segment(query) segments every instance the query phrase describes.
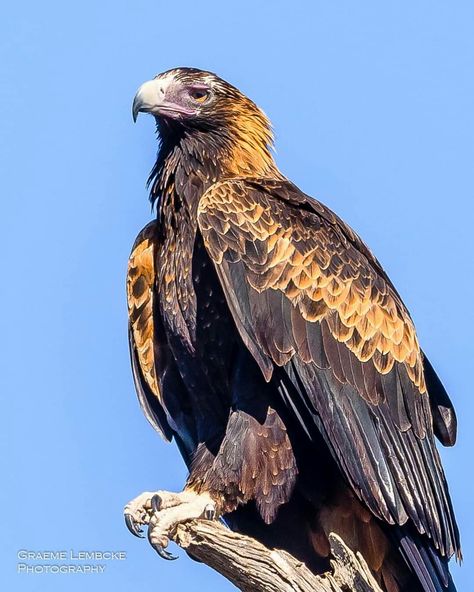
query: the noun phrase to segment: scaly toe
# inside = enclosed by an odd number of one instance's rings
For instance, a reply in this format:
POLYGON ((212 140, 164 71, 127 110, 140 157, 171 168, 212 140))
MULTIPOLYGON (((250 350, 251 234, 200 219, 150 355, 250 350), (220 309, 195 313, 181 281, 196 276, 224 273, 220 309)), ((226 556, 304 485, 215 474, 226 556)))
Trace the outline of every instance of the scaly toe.
POLYGON ((148 540, 153 549, 165 560, 175 560, 179 558, 166 551, 165 547, 167 547, 169 541, 167 537, 163 535, 159 536, 158 529, 151 525, 148 530, 148 540))

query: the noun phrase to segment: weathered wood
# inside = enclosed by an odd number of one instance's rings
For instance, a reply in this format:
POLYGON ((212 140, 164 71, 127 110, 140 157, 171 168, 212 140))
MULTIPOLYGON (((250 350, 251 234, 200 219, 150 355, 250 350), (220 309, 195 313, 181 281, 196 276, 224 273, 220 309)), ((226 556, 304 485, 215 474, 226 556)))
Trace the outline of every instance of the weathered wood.
POLYGON ((172 539, 191 555, 217 571, 229 580, 243 592, 381 592, 362 556, 351 551, 337 535, 331 533, 330 540, 332 556, 331 562, 332 572, 319 576, 314 575, 305 565, 283 550, 271 550, 252 538, 230 531, 221 522, 201 521, 193 521, 178 525, 172 539))

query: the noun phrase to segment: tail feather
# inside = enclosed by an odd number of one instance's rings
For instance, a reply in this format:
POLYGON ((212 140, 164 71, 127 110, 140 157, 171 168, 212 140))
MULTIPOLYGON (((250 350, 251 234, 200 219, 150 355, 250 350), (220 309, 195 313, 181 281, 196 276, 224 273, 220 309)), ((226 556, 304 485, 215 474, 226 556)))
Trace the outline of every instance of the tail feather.
POLYGON ((436 551, 429 542, 423 540, 423 537, 417 534, 408 534, 398 529, 394 529, 393 533, 398 539, 398 543, 400 552, 405 561, 418 579, 423 592, 457 592, 449 571, 447 558, 440 557, 436 551))

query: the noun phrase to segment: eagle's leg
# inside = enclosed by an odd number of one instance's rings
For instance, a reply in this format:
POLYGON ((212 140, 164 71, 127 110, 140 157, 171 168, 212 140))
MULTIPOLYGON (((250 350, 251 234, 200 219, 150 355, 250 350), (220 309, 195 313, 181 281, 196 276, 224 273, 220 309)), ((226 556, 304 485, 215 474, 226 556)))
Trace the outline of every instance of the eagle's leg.
POLYGON ((142 533, 141 525, 148 525, 148 540, 155 550, 165 559, 177 559, 163 549, 168 545, 169 533, 180 523, 197 518, 214 519, 216 515, 216 503, 207 492, 197 493, 189 488, 180 493, 174 493, 165 491, 145 492, 132 500, 125 506, 124 515, 127 526, 134 535, 141 537, 142 533))

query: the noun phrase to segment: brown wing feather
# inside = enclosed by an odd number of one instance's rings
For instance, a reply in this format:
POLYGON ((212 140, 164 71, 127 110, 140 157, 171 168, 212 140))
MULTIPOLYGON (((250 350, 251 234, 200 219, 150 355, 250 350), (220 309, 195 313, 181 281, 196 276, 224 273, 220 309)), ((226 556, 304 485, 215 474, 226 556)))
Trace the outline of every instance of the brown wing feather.
MULTIPOLYGON (((426 391, 423 370, 423 359, 412 321, 398 295, 387 280, 379 274, 368 257, 369 251, 364 254, 349 241, 336 221, 330 223, 313 211, 284 208, 285 204, 261 192, 256 200, 243 192, 244 183, 237 181, 227 181, 213 186, 201 200, 199 208, 200 227, 211 255, 218 264, 225 257, 234 262, 244 258, 248 282, 259 293, 269 290, 281 291, 300 312, 304 320, 311 322, 320 321, 335 340, 345 344, 361 363, 372 361, 377 371, 383 374, 389 373, 395 362, 403 363, 410 378, 421 393, 426 391)), ((285 352, 284 363, 296 352, 296 344, 289 348, 282 344, 281 351, 285 352)), ((370 398, 374 395, 356 381, 361 394, 370 398)))
POLYGON ((173 435, 166 416, 162 391, 157 373, 157 363, 160 353, 160 345, 154 315, 155 285, 155 260, 156 220, 146 226, 139 234, 132 249, 129 259, 126 283, 129 323, 129 334, 133 376, 139 400, 146 417, 157 431, 168 441, 173 435))
POLYGON ((392 524, 403 524, 410 518, 421 533, 426 533, 444 556, 459 550, 459 539, 445 480, 433 439, 433 425, 423 368, 423 358, 412 321, 398 294, 375 258, 355 233, 320 203, 304 195, 289 182, 268 180, 230 180, 213 185, 200 200, 198 212, 198 223, 207 249, 214 262, 230 308, 243 340, 269 381, 276 365, 284 368, 301 400, 309 401, 318 418, 314 420, 354 490, 376 516, 392 524))
POLYGON ((129 258, 126 285, 129 320, 132 337, 138 360, 144 379, 155 396, 162 404, 162 398, 156 375, 155 362, 154 331, 154 319, 153 315, 155 270, 154 235, 156 227, 156 222, 151 222, 141 231, 136 240, 129 258))

